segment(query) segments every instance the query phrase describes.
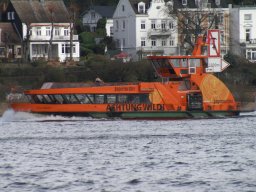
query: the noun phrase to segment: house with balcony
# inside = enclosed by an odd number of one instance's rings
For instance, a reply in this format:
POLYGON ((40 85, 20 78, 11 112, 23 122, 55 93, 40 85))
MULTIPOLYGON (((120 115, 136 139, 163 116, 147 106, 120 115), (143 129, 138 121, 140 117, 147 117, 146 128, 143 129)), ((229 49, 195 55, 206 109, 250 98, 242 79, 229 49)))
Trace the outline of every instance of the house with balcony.
POLYGON ((232 23, 236 23, 236 25, 232 25, 231 27, 232 45, 232 52, 239 55, 242 55, 247 59, 252 62, 256 62, 256 7, 254 6, 238 6, 232 8, 232 12, 231 16, 232 20, 232 23))
POLYGON ((117 47, 130 55, 133 59, 137 60, 143 58, 144 58, 148 55, 171 55, 177 53, 177 39, 178 35, 176 30, 174 28, 176 25, 176 20, 168 16, 167 12, 167 8, 166 4, 164 0, 120 0, 117 6, 113 16, 113 22, 114 26, 113 31, 113 37, 116 42, 117 47))
POLYGON ((106 30, 107 36, 112 36, 113 34, 113 14, 115 10, 115 7, 113 6, 92 6, 87 10, 85 11, 81 14, 83 26, 87 26, 90 30, 90 32, 95 32, 97 27, 97 24, 100 19, 105 18, 106 20, 106 30))
POLYGON ((197 22, 200 16, 200 26, 202 29, 198 30, 197 35, 203 35, 209 29, 220 29, 221 53, 223 56, 228 52, 230 44, 230 35, 229 8, 226 1, 212 0, 170 0, 166 1, 162 0, 120 0, 115 11, 113 18, 114 29, 113 32, 113 36, 118 48, 127 52, 137 59, 149 55, 173 55, 186 54, 186 44, 184 40, 187 34, 193 43, 195 40, 195 31, 191 31, 191 27, 195 29, 195 26, 189 25, 197 22), (188 24, 187 28, 181 25, 184 22, 188 24), (184 19, 185 13, 187 17, 185 22, 184 19), (216 20, 213 25, 213 20, 216 20))
POLYGON ((10 0, 9 4, 6 11, 6 20, 12 23, 12 25, 17 32, 20 39, 23 45, 23 54, 27 50, 28 54, 26 53, 31 61, 43 58, 47 60, 53 60, 63 62, 70 59, 70 55, 74 61, 78 61, 80 56, 80 51, 79 46, 78 35, 73 35, 73 24, 70 20, 69 14, 62 0, 10 0))

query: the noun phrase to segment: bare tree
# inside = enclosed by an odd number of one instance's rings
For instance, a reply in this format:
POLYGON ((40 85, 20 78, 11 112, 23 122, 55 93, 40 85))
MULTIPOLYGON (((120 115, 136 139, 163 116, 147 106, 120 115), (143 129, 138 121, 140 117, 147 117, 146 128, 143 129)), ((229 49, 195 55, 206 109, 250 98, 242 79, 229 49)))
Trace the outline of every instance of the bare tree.
POLYGON ((186 7, 180 8, 175 8, 174 4, 169 4, 168 9, 168 14, 175 19, 177 19, 177 24, 176 29, 179 35, 179 39, 182 45, 184 45, 189 52, 191 52, 195 44, 196 40, 199 35, 206 35, 208 29, 218 29, 219 23, 222 16, 221 11, 220 9, 208 7, 198 1, 197 7, 195 8, 190 8, 186 7))
POLYGON ((75 29, 76 19, 77 21, 77 16, 79 11, 79 7, 74 1, 70 0, 68 10, 69 16, 68 14, 69 18, 70 32, 70 59, 68 60, 73 61, 73 37, 75 29))
POLYGON ((54 12, 55 8, 54 5, 50 4, 48 7, 48 11, 50 12, 50 16, 51 28, 50 37, 48 47, 48 61, 51 61, 52 59, 52 44, 53 40, 54 26, 54 12))
POLYGON ((26 33, 23 43, 22 41, 23 45, 23 55, 22 53, 23 57, 23 62, 26 63, 29 61, 29 51, 30 53, 29 48, 30 43, 31 29, 31 24, 29 23, 25 23, 27 30, 26 28, 26 33))

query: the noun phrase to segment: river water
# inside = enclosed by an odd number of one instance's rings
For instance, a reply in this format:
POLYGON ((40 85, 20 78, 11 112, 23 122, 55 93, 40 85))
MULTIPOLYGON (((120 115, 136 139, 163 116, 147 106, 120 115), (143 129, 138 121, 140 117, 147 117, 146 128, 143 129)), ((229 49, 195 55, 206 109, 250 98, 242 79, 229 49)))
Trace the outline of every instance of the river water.
POLYGON ((41 116, 24 113, 15 113, 9 110, 0 118, 0 192, 23 192, 27 191, 40 192, 49 191, 82 192, 86 191, 101 192, 168 192, 172 191, 177 192, 206 192, 210 191, 229 192, 256 191, 256 112, 248 113, 236 118, 161 121, 140 121, 108 120, 98 120, 87 118, 52 116, 41 116))

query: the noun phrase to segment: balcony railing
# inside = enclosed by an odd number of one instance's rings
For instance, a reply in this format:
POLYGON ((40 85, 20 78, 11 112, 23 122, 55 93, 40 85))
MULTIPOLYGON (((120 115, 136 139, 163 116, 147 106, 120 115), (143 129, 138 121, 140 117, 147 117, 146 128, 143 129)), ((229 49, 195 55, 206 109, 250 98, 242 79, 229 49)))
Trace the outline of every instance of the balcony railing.
POLYGON ((240 42, 240 43, 251 44, 256 44, 256 38, 254 39, 250 39, 249 41, 245 39, 241 39, 240 42))
POLYGON ((148 35, 151 36, 171 36, 171 32, 172 33, 170 29, 151 29, 150 31, 149 29, 148 35))
MULTIPOLYGON (((30 40, 35 41, 48 41, 50 40, 50 36, 30 36, 30 40)), ((53 39, 51 40, 55 41, 59 41, 63 40, 65 41, 70 40, 70 36, 53 36, 53 39)), ((73 39, 74 41, 78 40, 78 35, 73 35, 73 39)))

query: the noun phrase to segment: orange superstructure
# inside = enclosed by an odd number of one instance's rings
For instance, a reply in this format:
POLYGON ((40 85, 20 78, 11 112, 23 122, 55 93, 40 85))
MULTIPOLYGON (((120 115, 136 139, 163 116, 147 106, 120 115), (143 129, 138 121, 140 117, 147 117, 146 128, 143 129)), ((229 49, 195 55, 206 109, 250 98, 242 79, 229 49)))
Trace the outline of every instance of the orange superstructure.
MULTIPOLYGON (((23 102, 14 102, 15 98, 8 98, 12 101, 10 106, 16 111, 25 111, 39 113, 64 114, 67 115, 82 115, 94 117, 118 117, 126 119, 164 119, 212 117, 221 116, 233 116, 239 114, 238 104, 235 100, 232 94, 222 81, 215 77, 212 73, 224 70, 229 65, 217 55, 218 50, 211 50, 213 56, 205 54, 202 50, 208 50, 214 41, 208 40, 207 44, 204 42, 202 37, 200 37, 191 56, 149 56, 148 58, 151 62, 157 74, 162 80, 162 82, 119 83, 112 84, 100 82, 95 84, 53 83, 45 83, 41 89, 25 91, 22 98, 27 100, 23 102)), ((210 37, 216 38, 215 29, 210 37)))

